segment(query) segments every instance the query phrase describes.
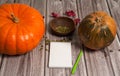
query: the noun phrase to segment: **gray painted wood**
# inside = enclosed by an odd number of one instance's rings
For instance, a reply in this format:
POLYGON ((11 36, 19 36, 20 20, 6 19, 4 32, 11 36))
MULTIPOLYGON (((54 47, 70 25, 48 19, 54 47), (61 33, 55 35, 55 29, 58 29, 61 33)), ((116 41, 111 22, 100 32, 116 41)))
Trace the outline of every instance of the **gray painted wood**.
MULTIPOLYGON (((48 22, 52 19, 54 19, 50 17, 51 13, 53 12, 57 13, 61 16, 66 16, 63 14, 67 11, 72 10, 76 12, 76 16, 77 14, 77 8, 76 1, 74 0, 68 0, 70 1, 62 0, 63 1, 57 0, 51 0, 53 1, 48 1, 47 4, 47 10, 48 8, 47 13, 48 13, 47 16, 47 22, 50 23, 48 22), (52 9, 53 8, 55 9, 52 9)), ((47 67, 45 71, 46 71, 45 75, 48 76, 71 76, 71 69, 48 69, 48 63, 49 53, 47 50, 46 57, 47 60, 46 63, 47 61, 46 66, 47 67)), ((79 52, 80 48, 81 47, 76 46, 76 42, 78 41, 75 41, 76 37, 75 34, 76 36, 76 32, 73 36, 65 37, 64 38, 68 39, 69 38, 73 38, 72 43, 72 49, 73 61, 73 65, 75 61, 79 52)), ((79 75, 83 76, 86 76, 86 70, 84 61, 83 57, 82 57, 81 61, 82 60, 76 73, 75 76, 81 76, 79 75)), ((63 37, 56 37, 58 36, 52 35, 48 32, 50 31, 46 32, 47 38, 48 36, 50 40, 55 39, 55 40, 58 39, 63 39, 63 37)), ((49 26, 49 25, 50 24, 46 25, 49 26)), ((78 17, 77 15, 76 17, 78 17)), ((49 27, 48 28, 49 30, 49 27)))
MULTIPOLYGON (((6 3, 13 3, 13 0, 0 0, 0 5, 6 3)), ((0 55, 0 69, 2 67, 3 59, 3 55, 0 55)))
POLYGON ((14 0, 14 3, 19 3, 26 4, 30 5, 32 0, 14 0))
MULTIPOLYGON (((0 70, 0 76, 44 76, 44 62, 45 50, 44 46, 45 48, 45 44, 44 37, 42 40, 36 48, 35 48, 30 52, 26 54, 18 56, 3 56, 2 62, 0 70), (41 45, 43 45, 43 49, 41 50, 40 51, 41 45)), ((46 5, 45 0, 37 0, 33 2, 33 0, 18 0, 11 2, 12 1, 8 1, 6 2, 13 3, 22 3, 27 4, 35 8, 40 12, 41 12, 42 15, 45 15, 45 8, 44 8, 46 5)))
MULTIPOLYGON (((82 51, 82 46, 80 42, 79 41, 77 34, 78 34, 77 31, 77 30, 76 30, 73 35, 74 36, 70 36, 66 38, 71 38, 72 39, 71 44, 72 42, 72 56, 73 66, 75 62, 80 51, 81 49, 82 51)), ((63 2, 64 6, 63 4, 64 9, 63 9, 65 14, 66 11, 73 10, 76 14, 76 15, 73 19, 72 17, 73 21, 75 18, 82 18, 80 17, 82 16, 78 15, 78 11, 77 6, 78 8, 77 4, 77 0, 68 0, 70 1, 66 0, 63 0, 63 2)), ((74 76, 87 76, 85 62, 84 60, 84 56, 82 56, 81 61, 80 60, 79 65, 76 72, 74 76)), ((70 74, 71 70, 70 68, 68 75, 68 76, 72 75, 70 74)), ((77 26, 80 24, 76 25, 77 26)), ((77 27, 75 28, 77 29, 77 27)))
MULTIPOLYGON (((35 8, 45 17, 44 19, 46 27, 46 30, 45 37, 39 44, 39 45, 30 52, 26 54, 18 56, 14 56, 0 55, 0 76, 120 76, 120 64, 119 66, 120 60, 120 51, 117 50, 120 50, 120 21, 119 23, 120 17, 120 9, 119 11, 120 5, 120 0, 0 0, 0 4, 7 3, 22 3, 27 4, 35 8), (59 37, 53 34, 49 31, 49 22, 54 18, 50 16, 52 12, 58 13, 61 16, 65 16, 64 13, 68 10, 74 10, 76 14, 76 18, 80 18, 81 20, 88 14, 94 11, 101 10, 102 10, 106 12, 114 18, 117 24, 117 35, 115 39, 112 44, 104 49, 96 51, 92 51, 83 46, 81 42, 79 42, 77 34, 77 30, 75 31, 73 35, 65 37, 59 37), (71 69, 65 68, 50 68, 48 67, 49 61, 49 49, 50 45, 46 44, 47 40, 52 40, 69 39, 69 38, 73 40, 71 40, 72 44, 72 60, 74 65, 77 56, 82 48, 84 54, 82 57, 76 72, 75 75, 71 75, 71 69), (41 45, 43 45, 43 49, 41 50, 40 51, 41 45)), ((77 25, 76 29, 78 27, 77 25)))
MULTIPOLYGON (((96 51, 92 51, 86 48, 85 49, 85 59, 87 70, 87 72, 88 76, 114 76, 114 72, 113 72, 111 63, 110 58, 108 53, 108 55, 106 58, 104 54, 102 51, 108 52, 107 51, 107 49, 100 50, 96 51)), ((82 18, 83 18, 88 14, 94 11, 101 10, 107 12, 109 12, 109 10, 107 6, 107 4, 105 0, 89 0, 89 2, 86 1, 88 0, 81 0, 80 3, 80 7, 78 8, 82 9, 78 11, 82 14, 82 18)))
MULTIPOLYGON (((47 24, 46 29, 47 27, 46 34, 47 38, 50 40, 62 39, 64 37, 59 37, 51 33, 49 29, 49 21, 50 21, 54 18, 51 17, 51 13, 54 12, 59 14, 60 15, 64 14, 63 13, 63 2, 59 0, 48 0, 47 3, 47 12, 46 10, 47 14, 47 18, 46 16, 47 19, 46 20, 47 24)), ((46 50, 46 58, 45 62, 46 60, 45 72, 45 76, 66 76, 65 71, 65 69, 54 69, 56 68, 53 69, 48 67, 49 61, 49 50, 46 50)), ((46 49, 49 49, 49 45, 48 46, 47 44, 46 49)))
POLYGON ((120 48, 120 20, 119 22, 120 16, 120 8, 119 10, 120 6, 120 0, 107 0, 110 11, 110 12, 112 16, 115 20, 117 24, 117 34, 116 39, 115 39, 113 44, 110 45, 108 49, 111 50, 113 50, 113 52, 110 52, 110 56, 113 68, 115 76, 120 76, 120 63, 119 65, 120 61, 120 50, 119 52, 120 48))
POLYGON ((0 4, 9 3, 13 3, 15 1, 13 0, 0 0, 0 4))

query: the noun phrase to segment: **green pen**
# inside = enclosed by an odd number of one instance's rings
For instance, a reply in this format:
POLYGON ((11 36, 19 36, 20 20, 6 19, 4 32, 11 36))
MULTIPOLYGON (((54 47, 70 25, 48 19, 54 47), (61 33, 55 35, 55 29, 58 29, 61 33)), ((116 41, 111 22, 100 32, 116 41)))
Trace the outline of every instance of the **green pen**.
POLYGON ((75 73, 79 62, 83 54, 83 51, 81 49, 80 52, 74 65, 71 72, 73 75, 75 73))

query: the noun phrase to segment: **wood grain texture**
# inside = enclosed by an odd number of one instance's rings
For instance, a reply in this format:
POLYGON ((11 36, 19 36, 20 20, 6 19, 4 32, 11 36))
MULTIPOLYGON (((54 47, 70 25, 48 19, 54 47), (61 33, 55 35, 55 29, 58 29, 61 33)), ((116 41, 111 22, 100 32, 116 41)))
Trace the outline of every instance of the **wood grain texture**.
MULTIPOLYGON (((113 72, 111 63, 110 58, 108 53, 106 57, 104 54, 105 53, 101 51, 103 51, 107 52, 109 50, 105 49, 96 51, 91 51, 90 49, 84 48, 85 54, 85 59, 87 71, 88 76, 114 76, 114 72, 113 72)), ((90 13, 94 11, 103 10, 101 11, 109 12, 109 8, 108 10, 107 4, 105 0, 89 0, 89 2, 86 1, 88 0, 81 0, 79 3, 80 6, 78 7, 82 10, 79 10, 79 13, 83 14, 81 15, 82 17, 83 18, 90 13)))
POLYGON ((19 3, 26 4, 30 5, 32 0, 14 0, 14 3, 19 3))
MULTIPOLYGON (((53 18, 52 16, 51 18, 51 13, 54 12, 59 14, 60 15, 64 14, 63 13, 63 2, 59 0, 48 0, 47 3, 47 12, 46 10, 47 14, 46 20, 47 24, 46 28, 47 27, 46 33, 47 39, 52 40, 62 39, 64 37, 59 37, 55 35, 50 32, 49 23, 53 18)), ((46 58, 45 62, 46 60, 45 72, 45 76, 66 76, 65 71, 65 69, 53 69, 48 67, 49 61, 49 50, 48 51, 47 49, 49 49, 49 46, 50 45, 46 45, 46 54, 46 58)))
MULTIPOLYGON (((49 29, 49 23, 51 19, 54 19, 51 17, 50 16, 52 12, 58 13, 60 16, 66 16, 64 15, 66 11, 72 10, 75 11, 76 15, 76 16, 78 19, 77 10, 76 0, 68 0, 70 1, 64 0, 59 1, 61 0, 50 0, 52 1, 47 1, 47 22, 48 26, 47 24, 48 28, 46 29, 49 29)), ((46 37, 47 35, 48 39, 53 40, 65 39, 63 38, 67 39, 71 38, 72 40, 72 49, 73 61, 73 65, 75 61, 77 57, 77 56, 79 53, 80 49, 82 49, 82 48, 78 46, 81 45, 77 43, 76 38, 77 34, 76 33, 78 32, 75 32, 73 36, 60 37, 56 36, 53 34, 51 34, 48 30, 46 33, 46 37)), ((46 65, 45 76, 71 76, 71 69, 63 69, 65 68, 61 69, 52 69, 50 68, 49 70, 48 65, 49 51, 47 51, 46 54, 46 60, 47 58, 46 63, 46 65)), ((79 75, 84 76, 86 76, 86 70, 84 61, 84 57, 82 57, 81 62, 78 64, 80 64, 78 69, 77 70, 76 74, 73 76, 81 76, 79 75)), ((48 46, 47 49, 49 48, 48 46)))
POLYGON ((15 1, 13 0, 0 0, 0 4, 9 3, 13 3, 15 1))
MULTIPOLYGON (((75 62, 80 51, 81 50, 83 49, 81 43, 79 41, 78 37, 77 33, 78 35, 77 31, 77 27, 76 26, 76 30, 73 35, 74 36, 70 36, 66 38, 71 38, 72 40, 71 39, 72 47, 72 58, 73 66, 75 62)), ((73 19, 72 17, 73 20, 77 18, 81 18, 81 17, 78 13, 78 11, 77 0, 68 0, 70 1, 66 0, 63 0, 63 2, 64 6, 63 4, 64 10, 64 14, 66 11, 73 10, 76 14, 76 15, 73 19)), ((74 76, 87 76, 85 63, 84 58, 84 56, 82 56, 81 61, 80 59, 79 65, 74 76)), ((71 74, 71 69, 70 69, 68 74, 66 75, 70 76, 71 74)), ((77 26, 80 24, 76 25, 77 26)))
POLYGON ((119 10, 120 6, 120 0, 107 0, 110 12, 112 16, 115 20, 117 24, 117 34, 116 38, 113 43, 114 44, 111 44, 108 48, 108 49, 113 51, 114 52, 110 52, 110 56, 113 68, 113 69, 115 76, 120 76, 120 63, 119 65, 120 61, 120 20, 119 22, 120 16, 120 8, 119 10))
MULTIPOLYGON (((2 60, 3 55, 0 55, 0 69, 1 71, 2 64, 3 60, 2 62, 3 58, 2 60)), ((0 3, 0 5, 6 2, 3 0, 1 0, 0 3)))
MULTIPOLYGON (((35 48, 30 52, 26 54, 18 56, 14 56, 0 55, 0 76, 120 76, 120 20, 120 0, 0 0, 0 4, 7 3, 23 3, 31 6, 38 10, 44 17, 44 18, 46 29, 45 37, 43 39, 36 48, 35 48), (106 12, 114 18, 117 24, 117 34, 115 39, 111 45, 103 49, 97 51, 93 51, 83 46, 79 39, 77 35, 77 30, 75 31, 73 35, 70 36, 60 37, 53 34, 51 32, 49 28, 49 22, 54 18, 50 16, 52 12, 58 13, 61 16, 66 16, 64 13, 69 10, 71 10, 75 11, 76 15, 75 19, 76 18, 80 18, 82 20, 85 16, 94 11, 101 10, 106 12), (49 61, 49 57, 50 49, 49 51, 50 46, 48 42, 50 39, 50 41, 57 40, 62 40, 64 39, 71 40, 72 44, 72 63, 74 64, 77 57, 80 51, 80 50, 84 50, 84 54, 81 59, 79 63, 79 65, 75 74, 76 75, 71 75, 71 69, 65 68, 50 68, 48 67, 49 61), (41 50, 41 46, 43 46, 43 47, 41 50)), ((76 28, 77 29, 78 25, 76 28)))
MULTIPOLYGON (((35 48, 30 52, 26 54, 18 56, 8 56, 4 55, 2 59, 2 62, 0 72, 0 76, 44 76, 44 62, 45 50, 44 46, 45 48, 45 44, 44 37, 43 39, 36 48, 35 48), (43 47, 43 49, 39 49, 41 48, 42 45, 43 47)), ((9 1, 1 2, 4 3, 8 2, 11 3, 23 3, 31 6, 35 8, 40 12, 43 14, 41 15, 45 15, 45 8, 44 8, 46 5, 45 0, 35 0, 37 1, 29 0, 13 0, 9 1)))

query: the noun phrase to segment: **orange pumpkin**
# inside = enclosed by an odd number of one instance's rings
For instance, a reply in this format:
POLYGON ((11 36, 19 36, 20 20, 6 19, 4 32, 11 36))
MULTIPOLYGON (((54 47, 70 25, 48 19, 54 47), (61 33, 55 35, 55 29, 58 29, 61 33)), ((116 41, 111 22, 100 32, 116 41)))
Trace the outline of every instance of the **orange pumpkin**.
POLYGON ((23 4, 4 4, 0 6, 0 53, 3 54, 14 55, 19 54, 23 54, 30 51, 31 50, 37 46, 39 42, 42 38, 44 34, 45 29, 44 25, 44 21, 42 15, 35 9, 27 5, 23 4))
POLYGON ((96 11, 98 12, 94 12, 88 15, 83 19, 78 28, 78 34, 80 39, 85 46, 91 49, 95 49, 94 50, 103 48, 111 44, 115 37, 116 33, 116 24, 113 18, 111 17, 106 13, 102 11, 96 11))

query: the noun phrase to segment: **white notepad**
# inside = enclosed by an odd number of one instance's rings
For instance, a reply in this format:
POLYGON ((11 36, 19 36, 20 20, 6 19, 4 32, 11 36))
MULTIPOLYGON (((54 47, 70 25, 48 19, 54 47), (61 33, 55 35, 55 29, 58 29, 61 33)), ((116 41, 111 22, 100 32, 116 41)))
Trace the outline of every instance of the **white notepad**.
POLYGON ((71 68, 72 66, 72 62, 71 49, 71 42, 51 42, 50 45, 50 52, 49 63, 49 67, 54 68, 54 67, 59 68, 71 68))

